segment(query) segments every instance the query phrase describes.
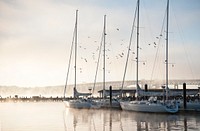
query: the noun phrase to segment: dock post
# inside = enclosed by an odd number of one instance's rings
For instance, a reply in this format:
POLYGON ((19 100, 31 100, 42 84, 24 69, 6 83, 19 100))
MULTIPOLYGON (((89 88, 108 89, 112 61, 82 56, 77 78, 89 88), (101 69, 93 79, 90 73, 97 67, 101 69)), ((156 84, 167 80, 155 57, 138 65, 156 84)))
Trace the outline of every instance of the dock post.
MULTIPOLYGON (((145 92, 149 91, 148 90, 148 86, 149 85, 145 84, 145 92)), ((147 97, 149 96, 145 96, 146 101, 147 99, 147 97)))
POLYGON ((112 86, 109 87, 110 93, 110 107, 112 107, 112 86))
POLYGON ((186 83, 183 83, 183 106, 185 110, 187 107, 186 100, 187 102, 186 97, 186 83))
POLYGON ((199 96, 200 92, 200 85, 198 88, 198 102, 200 99, 200 94, 199 96))

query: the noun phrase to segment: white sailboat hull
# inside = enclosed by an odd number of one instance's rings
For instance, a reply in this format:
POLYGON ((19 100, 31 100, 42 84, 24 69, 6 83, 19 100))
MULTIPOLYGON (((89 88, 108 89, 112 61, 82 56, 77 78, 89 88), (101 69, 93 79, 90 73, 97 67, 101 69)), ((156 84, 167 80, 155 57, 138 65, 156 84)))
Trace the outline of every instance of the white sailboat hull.
POLYGON ((91 103, 86 101, 78 100, 71 100, 67 101, 64 101, 65 106, 69 108, 85 109, 87 109, 91 108, 91 103))
POLYGON ((121 108, 124 110, 132 111, 141 112, 145 112, 160 113, 174 113, 178 112, 178 105, 177 105, 174 107, 166 107, 168 106, 160 103, 152 103, 136 101, 134 102, 120 102, 121 108))

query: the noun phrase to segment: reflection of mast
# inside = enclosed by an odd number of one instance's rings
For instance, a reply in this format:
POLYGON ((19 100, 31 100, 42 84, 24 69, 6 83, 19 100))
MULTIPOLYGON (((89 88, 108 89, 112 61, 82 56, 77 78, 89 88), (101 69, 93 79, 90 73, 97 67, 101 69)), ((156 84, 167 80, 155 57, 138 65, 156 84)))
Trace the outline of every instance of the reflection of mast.
POLYGON ((96 127, 93 116, 92 114, 92 119, 94 130, 96 131, 96 127))
POLYGON ((184 117, 184 131, 187 131, 187 119, 188 118, 184 117))
POLYGON ((145 122, 145 130, 148 131, 149 127, 148 126, 148 122, 145 122))
POLYGON ((112 131, 112 113, 111 109, 109 114, 110 118, 109 125, 110 127, 110 131, 112 131))
POLYGON ((107 120, 106 119, 104 112, 103 115, 103 131, 105 131, 105 128, 106 124, 105 124, 107 120))
POLYGON ((63 111, 63 115, 64 127, 65 131, 67 131, 66 121, 65 116, 65 111, 63 111))
POLYGON ((73 125, 74 131, 76 131, 77 120, 75 116, 76 115, 73 115, 74 119, 73 120, 73 125))
POLYGON ((139 121, 137 121, 137 131, 141 131, 142 130, 141 126, 141 122, 139 121))
POLYGON ((123 131, 123 127, 122 118, 122 113, 120 111, 120 130, 123 131))

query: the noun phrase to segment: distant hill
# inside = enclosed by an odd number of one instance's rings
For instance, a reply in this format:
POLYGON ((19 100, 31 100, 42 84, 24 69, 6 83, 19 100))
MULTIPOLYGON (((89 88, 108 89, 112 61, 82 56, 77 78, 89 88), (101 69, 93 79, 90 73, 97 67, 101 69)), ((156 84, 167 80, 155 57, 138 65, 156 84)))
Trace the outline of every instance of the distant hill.
MULTIPOLYGON (((8 96, 14 97, 12 96, 17 95, 23 97, 29 96, 27 97, 34 96, 57 96, 62 97, 64 94, 64 85, 57 85, 59 86, 54 86, 36 87, 27 87, 9 86, 0 86, 0 96, 5 97, 10 97, 8 96)), ((80 92, 89 92, 89 89, 92 89, 94 85, 93 83, 87 83, 85 84, 77 84, 77 90, 80 92)), ((109 86, 112 86, 114 90, 115 89, 121 87, 121 82, 117 81, 119 82, 107 82, 106 85, 106 89, 109 89, 109 86)), ((96 83, 94 93, 95 95, 99 94, 97 92, 103 88, 103 83, 99 82, 101 83, 96 83)), ((66 95, 68 96, 72 96, 73 85, 69 85, 67 86, 66 95)), ((125 85, 130 84, 132 83, 127 81, 125 85)))
MULTIPOLYGON (((0 96, 3 97, 7 97, 11 96, 12 97, 15 95, 22 96, 20 97, 41 96, 51 96, 56 97, 54 96, 63 97, 64 91, 64 85, 57 85, 59 86, 54 86, 36 87, 26 87, 8 86, 0 86, 0 96)), ((199 79, 197 80, 171 80, 170 79, 169 84, 174 85, 176 84, 181 85, 185 82, 186 84, 191 85, 196 85, 200 86, 200 81, 199 79)), ((138 82, 142 85, 143 88, 144 84, 153 85, 150 87, 159 88, 160 88, 163 82, 164 81, 158 81, 142 80, 138 82)), ((77 90, 80 92, 89 92, 89 89, 92 89, 94 85, 93 83, 87 83, 85 84, 77 84, 77 90)), ((114 81, 110 82, 106 82, 106 89, 109 89, 109 86, 112 86, 113 89, 121 89, 122 83, 121 81, 114 81)), ((94 95, 98 95, 98 91, 103 89, 103 83, 101 82, 97 82, 94 91, 94 95)), ((66 93, 67 96, 72 96, 73 85, 69 85, 67 88, 66 93)), ((135 81, 125 81, 124 83, 124 87, 130 86, 131 85, 135 85, 135 81)))

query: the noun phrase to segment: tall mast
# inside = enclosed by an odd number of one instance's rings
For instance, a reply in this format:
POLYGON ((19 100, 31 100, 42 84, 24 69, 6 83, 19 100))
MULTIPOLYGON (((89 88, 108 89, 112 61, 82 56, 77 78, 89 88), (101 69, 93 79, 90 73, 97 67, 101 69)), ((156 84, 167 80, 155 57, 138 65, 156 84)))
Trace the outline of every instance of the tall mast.
MULTIPOLYGON (((168 39, 169 36, 168 35, 169 31, 168 33, 169 27, 169 0, 167 0, 167 18, 166 31, 166 62, 165 60, 166 64, 166 88, 168 88, 168 41, 169 37, 168 39)), ((166 99, 168 99, 168 92, 166 92, 166 99)))
MULTIPOLYGON (((72 43, 71 48, 69 62, 67 73, 66 82, 65 83, 64 94, 64 98, 65 100, 65 95, 68 82, 69 71, 70 69, 72 55, 73 51, 74 44, 74 40, 76 45, 74 46, 76 46, 75 49, 76 51, 77 45, 77 22, 78 14, 78 10, 76 10, 76 18, 74 30, 72 43)), ((74 81, 75 85, 74 83, 74 88, 76 88, 76 59, 75 62, 75 67, 74 65, 75 71, 75 83, 74 81)), ((76 58, 76 52, 75 54, 75 60, 76 58)), ((74 95, 75 97, 75 94, 74 95)))
POLYGON ((139 77, 138 76, 139 72, 138 74, 139 70, 138 72, 139 68, 138 69, 139 56, 139 8, 140 0, 138 0, 137 5, 137 49, 136 53, 137 51, 136 62, 136 89, 137 89, 139 85, 138 82, 139 77))
POLYGON ((103 33, 104 31, 103 37, 104 35, 103 41, 104 45, 103 43, 103 98, 105 98, 105 70, 106 72, 105 67, 106 63, 105 58, 106 54, 105 53, 105 48, 106 34, 106 15, 104 15, 104 26, 103 33))
POLYGON ((76 70, 77 66, 76 68, 77 64, 77 28, 78 14, 78 10, 76 10, 76 16, 75 29, 75 63, 74 67, 75 71, 74 73, 75 73, 74 88, 76 88, 76 70))

